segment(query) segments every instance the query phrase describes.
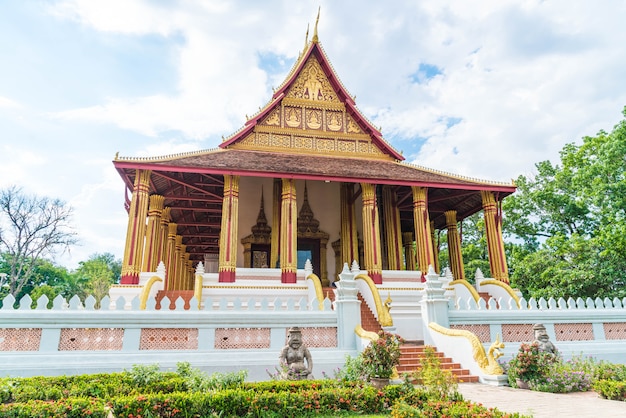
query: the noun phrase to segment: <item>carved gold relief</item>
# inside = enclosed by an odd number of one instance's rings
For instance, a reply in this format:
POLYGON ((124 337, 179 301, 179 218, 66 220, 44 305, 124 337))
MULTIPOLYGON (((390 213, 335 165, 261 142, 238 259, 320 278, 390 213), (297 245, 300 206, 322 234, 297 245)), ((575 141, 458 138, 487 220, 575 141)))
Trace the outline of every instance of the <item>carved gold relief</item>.
POLYGON ((301 109, 293 107, 285 107, 285 124, 290 127, 295 128, 301 126, 301 109))
POLYGON ((334 151, 335 149, 335 140, 319 139, 317 141, 317 150, 322 151, 334 151))
POLYGON ((363 153, 368 153, 369 151, 369 144, 368 142, 360 141, 358 143, 358 152, 363 153))
POLYGON ((348 121, 347 122, 347 132, 350 133, 361 133, 362 131, 355 121, 349 116, 347 116, 348 121))
POLYGON ((352 153, 356 151, 356 146, 355 141, 353 141, 339 140, 338 142, 337 140, 338 151, 343 152, 350 152, 352 153))
POLYGON ((289 148, 291 145, 290 136, 286 135, 271 135, 271 145, 275 147, 285 148, 289 148))
POLYGON ((279 109, 275 109, 277 110, 272 111, 267 117, 261 124, 263 125, 276 126, 280 126, 280 120, 279 109))
POLYGON ((241 140, 237 145, 240 145, 246 147, 254 147, 255 145, 255 134, 250 134, 241 140))
POLYGON ((294 140, 294 144, 296 148, 301 149, 313 149, 313 138, 309 137, 295 137, 294 140))
POLYGON ((335 92, 317 60, 312 56, 305 65, 302 71, 287 94, 287 97, 302 99, 313 101, 320 101, 337 102, 339 101, 335 92))
POLYGON ((319 110, 307 110, 306 113, 306 126, 309 128, 314 129, 318 129, 321 127, 322 123, 322 112, 319 110))
POLYGON ((262 146, 269 146, 270 143, 269 134, 265 133, 261 133, 257 134, 257 145, 262 146))
POLYGON ((327 112, 326 115, 327 122, 326 126, 328 130, 336 132, 342 130, 343 124, 342 117, 342 113, 338 112, 327 112))

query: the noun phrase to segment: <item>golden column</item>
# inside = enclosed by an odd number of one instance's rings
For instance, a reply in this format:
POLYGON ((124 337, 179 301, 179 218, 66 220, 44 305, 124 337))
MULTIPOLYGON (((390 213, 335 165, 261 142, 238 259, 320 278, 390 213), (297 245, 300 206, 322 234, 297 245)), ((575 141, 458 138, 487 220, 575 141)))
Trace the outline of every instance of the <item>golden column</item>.
POLYGON ((228 175, 224 175, 224 194, 222 208, 222 214, 220 236, 219 261, 219 266, 218 270, 219 276, 219 282, 235 282, 235 277, 237 250, 238 226, 238 210, 239 188, 239 176, 228 175))
POLYGON ((149 198, 148 199, 150 170, 137 170, 133 190, 130 206, 125 248, 121 274, 121 284, 138 284, 143 253, 149 198))
POLYGON ((175 289, 175 285, 174 281, 175 275, 174 271, 175 269, 175 254, 176 244, 177 228, 177 224, 170 222, 168 225, 167 246, 165 255, 166 279, 164 287, 167 290, 171 290, 175 289))
POLYGON ((402 233, 404 250, 406 266, 406 270, 410 270, 411 271, 416 269, 415 257, 414 244, 413 246, 414 240, 413 233, 409 232, 402 233))
POLYGON ((274 179, 273 185, 272 222, 270 250, 271 251, 270 258, 270 268, 277 268, 279 265, 280 245, 281 217, 282 181, 279 179, 274 179))
POLYGON ((402 254, 402 237, 400 221, 400 214, 397 206, 395 193, 390 186, 386 185, 383 188, 383 207, 387 252, 387 261, 389 270, 403 270, 404 266, 402 254))
POLYGON ((364 260, 364 267, 368 272, 369 275, 376 284, 382 284, 382 264, 380 236, 379 217, 376 201, 376 189, 375 185, 361 182, 363 208, 362 206, 363 220, 364 260))
POLYGON ((181 272, 180 265, 181 256, 182 252, 181 251, 183 247, 181 235, 175 235, 175 247, 173 259, 172 258, 171 276, 173 287, 171 290, 180 290, 181 277, 183 273, 181 272))
POLYGON ((508 267, 505 255, 502 233, 502 217, 498 212, 497 203, 493 193, 489 191, 481 191, 484 213, 485 226, 490 266, 491 273, 492 277, 505 283, 509 283, 508 267))
POLYGON ((358 243, 354 198, 354 184, 350 183, 342 183, 340 190, 341 220, 341 257, 338 270, 336 270, 336 274, 340 273, 344 262, 351 266, 353 260, 359 262, 358 243))
POLYGON ((435 231, 434 221, 431 221, 430 223, 431 239, 433 251, 434 270, 438 273, 440 272, 439 255, 439 248, 437 244, 436 229, 435 231))
POLYGON ((291 179, 282 179, 281 219, 280 238, 280 253, 281 281, 284 283, 296 283, 297 277, 297 208, 295 180, 291 179))
POLYGON ((415 186, 412 186, 413 200, 413 205, 414 227, 416 244, 417 260, 417 267, 423 274, 427 274, 428 270, 431 265, 435 268, 435 264, 431 231, 431 225, 428 212, 427 203, 427 188, 415 186))
POLYGON ((163 209, 164 197, 159 195, 151 195, 149 200, 148 223, 146 233, 146 237, 143 262, 142 271, 147 272, 155 272, 158 264, 158 252, 160 246, 161 230, 161 217, 163 209))
POLYGON ((452 271, 453 276, 455 280, 465 280, 464 270, 464 266, 462 257, 460 236, 457 227, 457 212, 454 210, 450 210, 445 212, 448 241, 449 261, 452 271))
POLYGON ((193 290, 193 286, 191 281, 190 270, 191 270, 190 253, 185 251, 183 255, 181 263, 181 268, 184 272, 183 276, 184 278, 183 282, 181 286, 181 290, 193 290))
POLYGON ((165 264, 167 260, 166 256, 167 252, 168 226, 170 219, 171 208, 165 207, 161 213, 160 226, 160 230, 159 245, 157 249, 156 261, 158 267, 158 263, 162 261, 165 264))

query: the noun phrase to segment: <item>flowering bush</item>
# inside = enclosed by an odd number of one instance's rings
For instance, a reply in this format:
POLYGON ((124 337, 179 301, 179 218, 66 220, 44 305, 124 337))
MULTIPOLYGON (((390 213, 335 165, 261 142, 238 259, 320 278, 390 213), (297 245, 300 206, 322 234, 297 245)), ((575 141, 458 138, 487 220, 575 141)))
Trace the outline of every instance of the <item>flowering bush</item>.
POLYGON ((394 367, 399 364, 400 354, 400 346, 402 339, 397 335, 383 331, 378 332, 378 340, 371 342, 361 354, 363 367, 368 378, 374 377, 379 378, 390 378, 394 372, 394 367))
POLYGON ((507 368, 508 382, 511 387, 518 387, 517 380, 527 382, 540 380, 547 375, 551 365, 559 361, 560 357, 554 354, 546 352, 540 350, 537 341, 530 344, 522 343, 515 357, 509 361, 507 368))
POLYGON ((589 375, 582 371, 563 370, 561 373, 551 373, 547 376, 541 379, 533 380, 529 381, 529 386, 531 390, 546 392, 557 393, 582 392, 590 390, 591 384, 591 379, 589 375))

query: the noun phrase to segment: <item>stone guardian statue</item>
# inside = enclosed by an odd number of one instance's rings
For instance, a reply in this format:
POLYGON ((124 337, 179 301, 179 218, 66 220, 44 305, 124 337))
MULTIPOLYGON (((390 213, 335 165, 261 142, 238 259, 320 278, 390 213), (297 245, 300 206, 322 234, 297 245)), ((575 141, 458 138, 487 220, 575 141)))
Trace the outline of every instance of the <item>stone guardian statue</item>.
POLYGON ((308 348, 302 342, 302 334, 299 327, 293 327, 288 330, 288 338, 287 345, 281 351, 279 359, 283 370, 282 377, 289 380, 299 380, 312 379, 312 374, 313 363, 311 354, 308 348))
POLYGON ((557 354, 558 351, 554 345, 549 339, 545 326, 542 324, 534 324, 533 328, 535 340, 533 341, 538 343, 540 351, 546 352, 554 354, 557 354))

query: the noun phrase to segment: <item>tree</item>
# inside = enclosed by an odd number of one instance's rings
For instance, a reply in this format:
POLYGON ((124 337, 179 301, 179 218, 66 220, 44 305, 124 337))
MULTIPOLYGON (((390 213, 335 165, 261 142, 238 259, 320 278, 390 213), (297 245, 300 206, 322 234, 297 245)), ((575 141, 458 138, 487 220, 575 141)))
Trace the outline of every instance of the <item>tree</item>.
MULTIPOLYGON (((72 274, 74 283, 81 283, 81 288, 73 294, 78 294, 83 299, 88 294, 93 295, 98 302, 101 298, 108 294, 110 286, 118 281, 121 273, 121 260, 115 260, 115 256, 109 253, 99 254, 95 253, 88 260, 80 262, 77 270, 72 274)), ((67 298, 73 295, 63 293, 67 298)))
POLYGON ((601 131, 594 137, 584 137, 581 145, 567 144, 560 153, 560 165, 545 161, 536 164, 537 174, 532 177, 519 176, 517 182, 518 192, 505 200, 503 206, 505 217, 504 228, 508 236, 513 238, 514 244, 507 245, 510 256, 513 283, 528 296, 540 297, 559 296, 586 297, 626 297, 626 291, 623 286, 626 281, 626 154, 626 119, 616 125, 611 133, 601 131))
POLYGON ((32 277, 40 260, 47 256, 53 256, 59 251, 64 251, 77 242, 71 225, 72 209, 60 200, 27 195, 19 188, 13 186, 0 191, 0 252, 7 254, 9 294, 10 293, 16 297, 32 277))

